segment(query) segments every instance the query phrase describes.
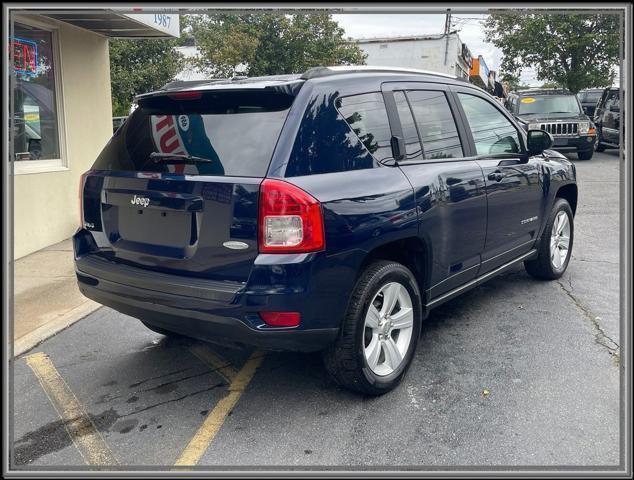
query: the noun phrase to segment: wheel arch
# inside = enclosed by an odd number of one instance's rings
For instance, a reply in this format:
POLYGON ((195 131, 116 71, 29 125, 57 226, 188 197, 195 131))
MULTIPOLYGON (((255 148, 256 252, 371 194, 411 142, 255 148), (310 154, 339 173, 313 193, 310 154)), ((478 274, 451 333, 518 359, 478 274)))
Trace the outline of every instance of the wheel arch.
POLYGON ((368 252, 361 264, 357 273, 357 280, 364 270, 373 262, 379 260, 391 260, 402 264, 408 268, 413 274, 417 281, 423 305, 426 303, 426 291, 429 286, 429 282, 431 267, 431 251, 427 244, 420 237, 412 236, 385 243, 368 252))
POLYGON ((566 200, 569 204, 571 208, 574 216, 576 212, 578 200, 578 189, 577 184, 571 183, 562 186, 558 189, 555 195, 555 198, 562 198, 566 200))

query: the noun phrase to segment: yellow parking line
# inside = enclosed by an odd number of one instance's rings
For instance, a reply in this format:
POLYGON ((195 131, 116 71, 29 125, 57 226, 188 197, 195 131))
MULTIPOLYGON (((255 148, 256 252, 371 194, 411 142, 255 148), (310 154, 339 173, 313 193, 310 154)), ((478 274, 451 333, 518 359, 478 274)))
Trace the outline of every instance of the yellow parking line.
POLYGON ((228 415, 236 405, 242 394, 250 382, 264 357, 263 353, 255 351, 251 355, 243 367, 234 377, 229 387, 229 393, 222 399, 218 403, 205 419, 202 425, 176 461, 175 466, 191 466, 196 465, 211 443, 220 429, 228 415))
POLYGON ((51 403, 60 417, 64 422, 64 426, 75 446, 88 465, 118 465, 119 463, 83 407, 54 366, 48 355, 40 352, 26 357, 26 362, 35 374, 51 403))
POLYGON ((230 363, 222 358, 214 352, 213 352, 209 346, 203 343, 197 343, 189 347, 189 350, 204 363, 219 374, 229 383, 234 379, 237 373, 230 363))

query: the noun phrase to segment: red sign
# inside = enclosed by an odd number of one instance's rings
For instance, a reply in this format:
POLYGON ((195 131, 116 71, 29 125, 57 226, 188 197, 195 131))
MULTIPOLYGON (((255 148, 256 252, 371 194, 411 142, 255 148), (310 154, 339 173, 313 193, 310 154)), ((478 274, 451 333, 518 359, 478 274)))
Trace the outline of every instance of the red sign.
POLYGON ((14 69, 17 74, 29 75, 33 76, 37 75, 38 54, 36 42, 30 40, 13 37, 12 39, 13 43, 13 49, 14 69))

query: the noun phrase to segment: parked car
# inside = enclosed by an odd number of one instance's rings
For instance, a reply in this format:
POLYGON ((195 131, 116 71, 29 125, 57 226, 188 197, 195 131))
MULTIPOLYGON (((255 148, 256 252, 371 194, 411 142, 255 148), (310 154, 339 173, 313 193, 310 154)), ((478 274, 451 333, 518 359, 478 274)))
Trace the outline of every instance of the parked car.
POLYGON ((584 112, 587 115, 591 118, 593 117, 598 100, 600 99, 604 89, 600 88, 593 88, 580 91, 577 96, 584 112))
POLYGON ((597 133, 596 150, 601 152, 608 148, 618 148, 620 145, 620 135, 624 134, 623 124, 621 123, 620 102, 620 91, 618 87, 611 87, 604 90, 597 104, 594 120, 597 128, 597 133))
POLYGON ((592 159, 596 134, 595 127, 590 119, 583 111, 577 97, 565 89, 529 89, 511 93, 507 101, 507 107, 525 129, 544 129, 553 135, 554 139, 553 149, 562 152, 576 152, 579 160, 587 160, 592 159))
POLYGON ((73 238, 78 286, 85 296, 142 321, 148 328, 163 334, 179 334, 217 342, 238 342, 276 350, 322 351, 326 368, 340 385, 369 394, 382 394, 397 386, 412 361, 423 321, 432 309, 523 261, 528 274, 541 279, 558 279, 567 268, 573 243, 577 191, 575 166, 562 155, 549 149, 553 137, 543 130, 524 130, 495 98, 473 85, 446 75, 366 67, 321 67, 296 75, 192 83, 139 96, 137 107, 81 179, 81 226, 73 238))

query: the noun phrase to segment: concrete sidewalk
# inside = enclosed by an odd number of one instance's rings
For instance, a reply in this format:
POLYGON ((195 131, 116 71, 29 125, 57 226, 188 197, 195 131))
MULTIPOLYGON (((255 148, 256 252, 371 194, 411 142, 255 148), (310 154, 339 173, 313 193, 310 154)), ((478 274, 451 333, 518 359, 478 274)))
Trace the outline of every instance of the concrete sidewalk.
POLYGON ((14 262, 14 356, 21 354, 99 308, 99 304, 83 296, 77 287, 73 264, 72 241, 68 239, 61 242, 21 258, 14 262))

